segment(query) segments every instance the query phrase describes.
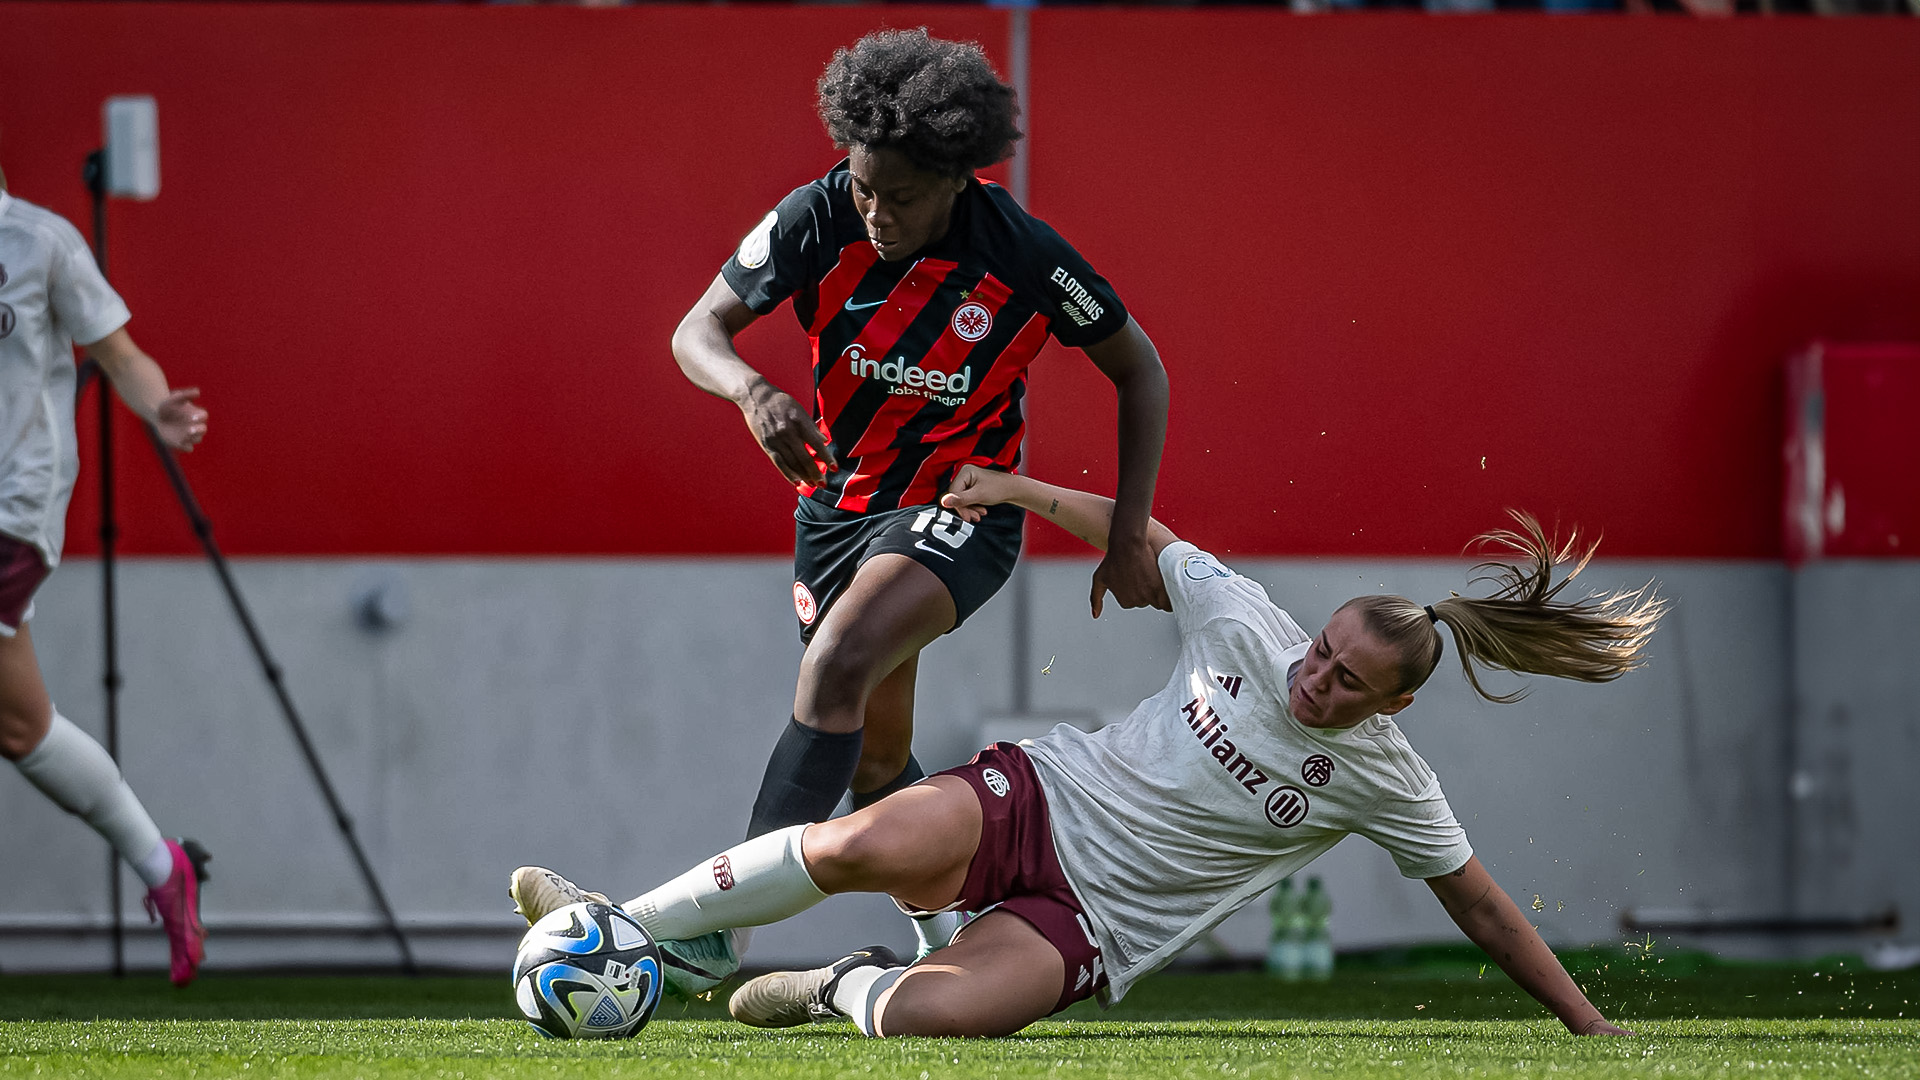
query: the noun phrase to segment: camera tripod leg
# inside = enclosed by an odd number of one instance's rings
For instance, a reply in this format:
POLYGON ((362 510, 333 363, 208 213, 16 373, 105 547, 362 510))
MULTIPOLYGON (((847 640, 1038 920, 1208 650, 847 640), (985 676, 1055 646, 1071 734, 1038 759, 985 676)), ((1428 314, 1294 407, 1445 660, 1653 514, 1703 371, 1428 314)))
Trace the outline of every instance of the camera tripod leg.
POLYGON ((172 485, 175 494, 220 583, 321 794, 392 939, 399 950, 401 970, 414 975, 418 970, 409 940, 404 933, 356 833, 352 817, 346 811, 285 685, 283 670, 270 653, 233 578, 225 558, 212 536, 212 525, 198 503, 173 452, 150 425, 143 425, 172 485))

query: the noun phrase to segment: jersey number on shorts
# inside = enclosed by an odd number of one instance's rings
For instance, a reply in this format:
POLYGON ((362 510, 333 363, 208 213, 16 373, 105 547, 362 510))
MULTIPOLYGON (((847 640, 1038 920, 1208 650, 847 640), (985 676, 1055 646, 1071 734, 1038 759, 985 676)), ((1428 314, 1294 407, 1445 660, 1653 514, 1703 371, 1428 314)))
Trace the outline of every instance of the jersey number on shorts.
POLYGON ((950 547, 957 549, 962 546, 974 531, 974 526, 950 511, 937 508, 929 508, 918 514, 910 527, 910 531, 923 534, 941 541, 950 547))

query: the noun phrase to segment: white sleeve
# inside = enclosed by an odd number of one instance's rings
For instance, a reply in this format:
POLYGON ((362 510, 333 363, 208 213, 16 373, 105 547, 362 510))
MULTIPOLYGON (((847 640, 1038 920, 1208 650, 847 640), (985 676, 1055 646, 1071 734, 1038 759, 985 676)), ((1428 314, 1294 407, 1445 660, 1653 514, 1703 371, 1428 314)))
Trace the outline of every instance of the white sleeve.
POLYGON ((1169 595, 1178 627, 1183 635, 1195 632, 1212 620, 1225 617, 1264 626, 1272 617, 1273 605, 1262 586, 1224 566, 1211 554, 1186 541, 1176 541, 1163 549, 1159 556, 1159 567, 1169 595))
POLYGON ((1443 876, 1465 865, 1473 853, 1463 828, 1455 817, 1435 778, 1418 794, 1410 797, 1400 793, 1388 794, 1366 817, 1357 831, 1389 852, 1404 877, 1423 879, 1443 876))
POLYGON ((56 325, 73 341, 84 346, 100 341, 130 321, 130 314, 121 298, 105 280, 80 234, 67 221, 56 219, 53 228, 54 251, 48 285, 48 302, 56 325))

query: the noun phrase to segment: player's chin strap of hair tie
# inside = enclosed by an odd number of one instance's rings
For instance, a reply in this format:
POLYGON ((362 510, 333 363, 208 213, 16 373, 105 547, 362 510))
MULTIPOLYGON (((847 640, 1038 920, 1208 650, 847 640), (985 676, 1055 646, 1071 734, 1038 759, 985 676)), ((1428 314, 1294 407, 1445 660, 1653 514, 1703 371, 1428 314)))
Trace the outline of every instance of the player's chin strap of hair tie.
POLYGON ((1438 618, 1437 613, 1432 605, 1425 605, 1424 610, 1431 623, 1438 623, 1438 618))

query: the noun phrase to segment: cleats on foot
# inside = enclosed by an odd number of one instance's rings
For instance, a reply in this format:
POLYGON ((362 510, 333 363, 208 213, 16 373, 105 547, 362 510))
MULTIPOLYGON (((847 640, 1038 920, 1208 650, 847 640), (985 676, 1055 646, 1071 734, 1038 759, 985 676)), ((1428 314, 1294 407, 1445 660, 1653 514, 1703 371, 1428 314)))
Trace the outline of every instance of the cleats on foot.
POLYGON ((575 903, 592 902, 604 904, 611 903, 604 894, 584 890, 555 872, 538 866, 521 866, 510 875, 509 893, 515 904, 516 910, 530 925, 551 912, 575 903))
POLYGON ((708 993, 738 971, 740 964, 733 931, 722 929, 685 940, 663 940, 658 942, 664 964, 663 975, 666 989, 678 997, 691 998, 708 993))
POLYGON ((203 961, 205 932, 199 913, 199 886, 210 878, 204 866, 211 857, 197 841, 168 839, 163 841, 172 856, 173 868, 167 882, 148 890, 143 902, 151 921, 160 921, 168 938, 170 957, 170 981, 177 986, 185 986, 194 979, 203 961))
MULTIPOLYGON (((734 974, 740 966, 732 932, 722 930, 685 940, 658 942, 664 963, 663 976, 666 990, 684 999, 707 993, 734 974)), ((509 893, 519 914, 531 925, 549 913, 572 904, 587 902, 611 904, 606 894, 585 890, 552 870, 535 866, 522 866, 510 875, 509 893)))
POLYGON ((831 1003, 833 994, 842 976, 856 968, 874 966, 889 968, 903 966, 898 957, 885 946, 875 945, 855 952, 823 967, 805 971, 776 972, 753 979, 741 986, 729 1000, 729 1011, 736 1021, 752 1026, 769 1028, 786 1027, 833 1019, 836 1015, 831 1003))

